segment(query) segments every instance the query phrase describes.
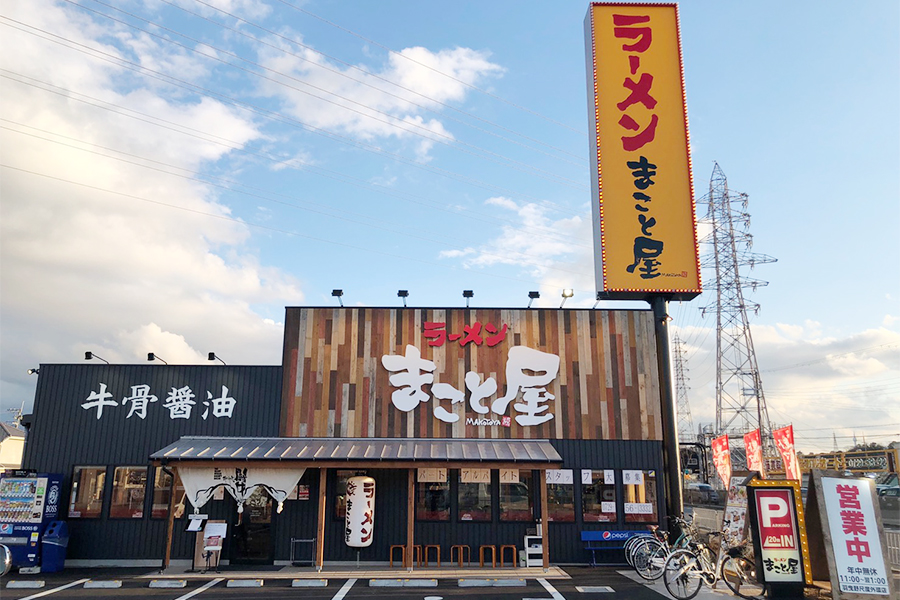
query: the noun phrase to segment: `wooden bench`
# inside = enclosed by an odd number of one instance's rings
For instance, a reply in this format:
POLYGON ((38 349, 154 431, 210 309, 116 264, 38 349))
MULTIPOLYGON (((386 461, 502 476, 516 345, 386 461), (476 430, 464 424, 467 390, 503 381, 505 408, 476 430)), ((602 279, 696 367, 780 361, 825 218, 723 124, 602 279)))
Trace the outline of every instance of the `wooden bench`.
MULTIPOLYGON (((581 540, 584 544, 584 549, 591 552, 591 566, 597 566, 596 551, 622 550, 627 540, 636 535, 646 535, 645 531, 616 531, 592 530, 592 531, 581 531, 581 540)), ((624 556, 621 562, 624 562, 624 556)))

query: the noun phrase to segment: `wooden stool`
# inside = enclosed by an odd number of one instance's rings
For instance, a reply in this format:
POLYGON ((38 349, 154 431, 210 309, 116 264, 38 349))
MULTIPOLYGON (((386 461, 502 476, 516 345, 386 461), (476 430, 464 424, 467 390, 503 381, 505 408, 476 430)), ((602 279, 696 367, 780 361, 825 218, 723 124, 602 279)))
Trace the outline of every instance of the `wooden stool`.
POLYGON ((451 548, 451 563, 454 562, 454 551, 458 552, 458 564, 461 569, 463 566, 463 556, 465 552, 465 561, 467 565, 471 565, 470 547, 467 545, 452 545, 451 548))
POLYGON ((402 545, 390 545, 390 567, 393 568, 393 553, 395 549, 400 549, 401 553, 401 562, 404 567, 406 564, 406 546, 401 544, 402 545))
POLYGON ((422 546, 420 545, 413 545, 413 551, 415 560, 417 566, 422 567, 423 563, 422 546))
POLYGON ((517 549, 515 545, 500 545, 500 565, 502 569, 504 566, 504 559, 505 551, 509 549, 512 553, 511 565, 516 568, 517 564, 516 556, 517 552, 517 549))
POLYGON ((441 567, 441 552, 440 545, 436 545, 424 545, 424 566, 428 566, 428 553, 429 549, 434 549, 436 553, 436 559, 437 567, 441 567))
POLYGON ((490 550, 492 563, 492 568, 496 568, 496 546, 492 545, 481 545, 479 548, 479 559, 480 567, 484 567, 484 556, 486 550, 490 550))

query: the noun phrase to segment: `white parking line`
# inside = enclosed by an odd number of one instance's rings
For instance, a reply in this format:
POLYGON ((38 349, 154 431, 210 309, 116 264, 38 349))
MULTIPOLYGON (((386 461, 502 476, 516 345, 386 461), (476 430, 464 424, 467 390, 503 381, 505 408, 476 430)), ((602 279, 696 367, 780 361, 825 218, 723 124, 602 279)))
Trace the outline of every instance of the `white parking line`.
POLYGON ((177 598, 176 600, 186 600, 193 597, 214 586, 224 580, 226 578, 217 578, 210 581, 199 588, 177 598))
POLYGON ((43 597, 74 586, 82 584, 85 582, 89 581, 89 578, 84 578, 59 587, 48 590, 23 598, 22 600, 29 600, 38 598, 43 597))
POLYGON ((553 600, 565 600, 564 596, 563 596, 545 579, 540 578, 536 580, 550 593, 553 600))
POLYGON ((333 598, 333 600, 342 600, 352 587, 356 583, 357 579, 349 579, 333 598))

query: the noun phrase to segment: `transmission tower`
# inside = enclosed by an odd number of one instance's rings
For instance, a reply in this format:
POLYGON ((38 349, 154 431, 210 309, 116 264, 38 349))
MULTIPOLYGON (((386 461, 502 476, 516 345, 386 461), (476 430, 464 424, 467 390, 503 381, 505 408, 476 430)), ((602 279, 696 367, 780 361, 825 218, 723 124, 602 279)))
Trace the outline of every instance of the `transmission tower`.
POLYGON ((692 419, 688 397, 688 390, 685 364, 685 351, 677 332, 673 338, 672 353, 674 365, 676 398, 677 402, 678 428, 679 443, 695 442, 697 436, 693 429, 692 419))
POLYGON ((703 240, 712 246, 712 252, 703 261, 704 266, 715 268, 715 302, 703 308, 704 312, 715 311, 717 336, 716 343, 716 412, 715 433, 733 435, 737 438, 732 442, 732 462, 743 462, 743 441, 739 435, 759 427, 764 448, 773 448, 770 424, 749 325, 748 310, 758 314, 760 306, 745 299, 743 290, 766 286, 767 282, 740 275, 742 266, 753 270, 755 265, 775 262, 776 258, 751 252, 753 237, 749 232, 748 195, 729 190, 726 177, 716 163, 711 177, 706 221, 711 227, 711 233, 703 240))

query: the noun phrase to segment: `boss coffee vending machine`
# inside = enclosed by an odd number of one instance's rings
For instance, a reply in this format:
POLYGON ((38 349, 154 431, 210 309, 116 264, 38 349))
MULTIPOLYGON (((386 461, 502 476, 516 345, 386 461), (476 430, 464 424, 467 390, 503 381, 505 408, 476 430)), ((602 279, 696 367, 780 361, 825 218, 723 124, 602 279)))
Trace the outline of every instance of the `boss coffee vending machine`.
MULTIPOLYGON (((21 569, 29 569, 40 567, 42 538, 51 523, 59 518, 59 505, 61 494, 62 475, 17 471, 0 474, 0 544, 4 544, 10 549, 14 567, 21 569)), ((59 570, 52 567, 44 570, 59 570)))

